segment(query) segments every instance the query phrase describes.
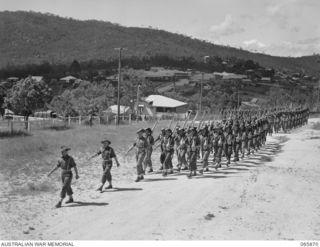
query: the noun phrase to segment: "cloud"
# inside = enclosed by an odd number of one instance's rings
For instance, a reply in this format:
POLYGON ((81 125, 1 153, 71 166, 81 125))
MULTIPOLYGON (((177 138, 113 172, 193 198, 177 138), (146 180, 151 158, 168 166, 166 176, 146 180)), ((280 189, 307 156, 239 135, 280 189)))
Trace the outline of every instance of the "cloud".
POLYGON ((266 7, 266 13, 270 20, 276 24, 282 29, 284 30, 286 29, 290 29, 297 32, 299 31, 296 27, 292 27, 290 23, 292 19, 293 20, 298 16, 301 10, 304 6, 302 5, 300 0, 282 0, 270 5, 266 7))
POLYGON ((244 32, 246 30, 237 22, 236 22, 233 16, 229 14, 228 13, 225 17, 225 18, 221 23, 214 25, 213 24, 210 28, 211 33, 216 36, 227 36, 236 34, 244 32))
POLYGON ((243 41, 243 43, 245 47, 245 48, 250 49, 259 49, 267 47, 267 45, 261 42, 256 39, 251 39, 253 40, 249 40, 243 41))
POLYGON ((315 37, 313 38, 304 39, 296 42, 286 41, 275 43, 268 45, 261 42, 255 39, 251 40, 243 41, 243 48, 250 51, 264 53, 272 55, 281 56, 291 56, 295 57, 314 54, 316 53, 320 53, 320 37, 315 37))

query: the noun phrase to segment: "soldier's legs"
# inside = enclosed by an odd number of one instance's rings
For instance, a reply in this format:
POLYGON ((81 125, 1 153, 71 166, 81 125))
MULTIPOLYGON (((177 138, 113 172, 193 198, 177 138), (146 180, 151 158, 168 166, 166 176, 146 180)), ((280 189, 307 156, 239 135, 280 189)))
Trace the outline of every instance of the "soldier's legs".
POLYGON ((223 148, 222 146, 218 146, 216 159, 216 163, 215 167, 216 169, 220 167, 221 167, 221 161, 223 148))
POLYGON ((229 165, 231 161, 231 157, 233 149, 233 146, 232 145, 228 145, 227 148, 226 153, 227 161, 227 165, 229 165))
POLYGON ((163 170, 164 168, 165 154, 164 152, 161 152, 160 157, 160 161, 161 165, 160 170, 163 170))
POLYGON ((214 148, 214 154, 213 161, 214 163, 217 162, 218 146, 214 146, 213 150, 214 148))
POLYGON ((150 149, 148 150, 147 150, 144 162, 144 171, 146 171, 147 167, 149 167, 149 171, 152 171, 153 170, 151 157, 152 155, 152 151, 154 150, 150 149))
POLYGON ((145 152, 140 152, 142 153, 138 153, 136 154, 137 170, 137 174, 138 178, 143 179, 144 172, 143 169, 143 163, 145 156, 145 152))
POLYGON ((111 172, 112 164, 104 164, 103 167, 103 171, 101 181, 101 186, 97 189, 101 191, 103 187, 107 180, 109 184, 109 187, 107 188, 112 188, 112 177, 111 172))
POLYGON ((202 171, 206 171, 210 170, 208 168, 209 163, 208 165, 208 160, 210 152, 207 150, 205 152, 204 150, 203 157, 203 166, 202 171))
POLYGON ((72 176, 70 175, 63 175, 62 178, 62 187, 60 195, 61 201, 65 198, 66 194, 69 196, 72 196, 73 192, 71 186, 72 176))
POLYGON ((189 164, 190 173, 189 176, 190 177, 192 176, 192 172, 194 172, 194 175, 196 175, 197 165, 197 152, 192 152, 190 157, 189 164))
POLYGON ((235 152, 234 159, 235 163, 237 161, 239 161, 239 154, 240 148, 240 144, 236 144, 235 147, 235 152))
POLYGON ((167 175, 169 169, 172 169, 172 153, 170 152, 166 152, 165 154, 164 167, 163 174, 164 176, 167 175))

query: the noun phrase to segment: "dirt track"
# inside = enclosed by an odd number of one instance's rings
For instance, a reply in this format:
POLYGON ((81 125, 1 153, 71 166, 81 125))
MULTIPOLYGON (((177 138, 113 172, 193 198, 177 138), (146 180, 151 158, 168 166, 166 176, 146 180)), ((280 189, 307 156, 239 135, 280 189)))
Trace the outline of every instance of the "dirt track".
POLYGON ((114 186, 118 188, 101 194, 94 191, 83 191, 75 195, 75 199, 80 202, 57 209, 52 209, 46 218, 42 219, 43 224, 38 226, 26 238, 31 239, 61 239, 84 240, 192 240, 283 240, 320 239, 320 170, 319 166, 320 148, 320 131, 311 129, 307 126, 294 131, 290 134, 280 134, 268 139, 267 145, 257 154, 216 172, 212 167, 210 173, 190 179, 186 178, 186 173, 172 175, 164 178, 159 174, 147 175, 143 183, 118 183, 114 180, 114 186))

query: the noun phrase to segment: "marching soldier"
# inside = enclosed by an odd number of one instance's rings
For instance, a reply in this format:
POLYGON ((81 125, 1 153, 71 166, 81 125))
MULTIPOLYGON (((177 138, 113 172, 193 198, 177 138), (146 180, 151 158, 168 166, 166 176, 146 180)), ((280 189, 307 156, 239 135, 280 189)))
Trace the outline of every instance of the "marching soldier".
POLYGON ((180 129, 178 132, 180 137, 179 139, 178 150, 178 157, 177 155, 178 161, 178 171, 180 172, 181 169, 185 170, 189 168, 188 167, 186 159, 186 155, 188 143, 188 139, 187 137, 184 129, 180 129), (183 169, 182 167, 183 165, 183 169))
POLYGON ((58 203, 56 204, 56 208, 60 208, 63 200, 65 198, 66 194, 69 196, 69 200, 65 202, 66 204, 74 202, 73 196, 73 192, 71 187, 72 177, 73 179, 72 167, 74 170, 76 175, 76 179, 80 179, 79 178, 78 172, 76 164, 74 160, 68 153, 69 149, 71 148, 65 146, 61 146, 61 152, 62 156, 60 160, 58 162, 57 166, 52 169, 47 176, 49 177, 53 172, 60 168, 61 170, 62 188, 60 194, 60 199, 58 203))
POLYGON ((211 148, 211 139, 209 133, 208 128, 206 125, 202 131, 202 143, 201 143, 203 155, 202 154, 203 160, 203 167, 201 171, 200 171, 201 173, 210 171, 209 170, 208 165, 209 165, 208 160, 211 148))
POLYGON ((146 133, 146 137, 147 145, 146 154, 144 162, 144 170, 145 172, 148 166, 149 168, 148 173, 154 172, 153 171, 151 156, 153 151, 154 139, 152 135, 152 130, 149 128, 147 128, 145 132, 146 133))
POLYGON ((241 139, 242 141, 241 133, 239 129, 235 129, 237 130, 234 130, 234 160, 232 161, 236 162, 239 161, 239 153, 241 150, 241 139))
POLYGON ((164 168, 165 152, 163 151, 165 151, 162 144, 163 144, 163 140, 165 136, 165 128, 163 128, 162 127, 161 132, 154 142, 155 144, 158 141, 160 141, 160 145, 159 143, 161 149, 160 158, 160 160, 161 166, 159 170, 162 171, 164 168))
POLYGON ((105 139, 101 141, 102 145, 101 149, 95 154, 91 157, 88 159, 91 159, 97 156, 101 155, 102 159, 102 166, 103 172, 101 180, 101 184, 99 188, 96 190, 102 192, 104 186, 107 181, 108 181, 109 185, 105 189, 109 189, 113 188, 112 183, 112 179, 111 170, 113 163, 112 165, 112 160, 113 158, 116 162, 118 168, 120 164, 115 153, 113 148, 111 147, 110 146, 111 142, 107 139, 105 139))
POLYGON ((163 176, 167 176, 169 169, 170 174, 173 174, 173 169, 172 160, 174 152, 174 140, 172 136, 172 130, 168 128, 167 130, 166 128, 166 134, 163 140, 163 147, 165 155, 164 166, 163 176))
POLYGON ((231 162, 231 158, 233 147, 232 149, 234 142, 234 136, 232 134, 231 128, 232 127, 228 126, 225 129, 225 153, 227 160, 227 161, 226 165, 229 166, 231 162))
POLYGON ((200 142, 198 137, 197 136, 197 132, 196 127, 195 127, 191 129, 191 132, 189 144, 190 155, 189 160, 189 166, 190 172, 188 176, 190 178, 197 175, 196 173, 197 167, 197 158, 200 146, 200 142))
POLYGON ((217 147, 216 164, 215 169, 221 168, 221 164, 222 154, 224 147, 225 137, 223 133, 223 129, 222 126, 219 126, 218 130, 217 143, 217 147))
POLYGON ((143 161, 144 161, 146 155, 147 145, 147 141, 143 134, 146 131, 143 129, 139 129, 136 133, 138 134, 137 138, 133 144, 129 149, 127 152, 127 155, 135 146, 136 150, 136 154, 137 172, 137 177, 135 181, 136 182, 138 182, 144 179, 143 161))

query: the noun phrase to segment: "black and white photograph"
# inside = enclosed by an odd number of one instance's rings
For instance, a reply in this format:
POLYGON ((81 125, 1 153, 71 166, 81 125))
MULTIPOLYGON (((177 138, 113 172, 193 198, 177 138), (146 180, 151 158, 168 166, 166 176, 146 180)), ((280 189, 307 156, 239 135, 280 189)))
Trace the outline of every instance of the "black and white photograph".
POLYGON ((276 243, 285 246, 320 246, 320 232, 320 0, 0 0, 0 247, 37 246, 106 246, 112 242, 131 246, 150 243, 184 245, 265 246, 276 243))

